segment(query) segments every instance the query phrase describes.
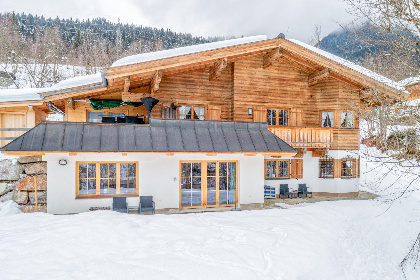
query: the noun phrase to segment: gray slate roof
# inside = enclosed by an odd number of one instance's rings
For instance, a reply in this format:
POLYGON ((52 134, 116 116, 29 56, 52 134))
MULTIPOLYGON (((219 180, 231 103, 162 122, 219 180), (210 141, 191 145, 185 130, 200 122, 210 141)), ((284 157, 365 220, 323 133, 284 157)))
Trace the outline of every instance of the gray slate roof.
POLYGON ((261 123, 231 122, 174 120, 152 120, 150 125, 108 124, 57 122, 48 122, 42 123, 33 128, 4 147, 2 151, 87 152, 216 152, 220 153, 241 152, 277 153, 297 151, 267 129, 267 124, 261 123))

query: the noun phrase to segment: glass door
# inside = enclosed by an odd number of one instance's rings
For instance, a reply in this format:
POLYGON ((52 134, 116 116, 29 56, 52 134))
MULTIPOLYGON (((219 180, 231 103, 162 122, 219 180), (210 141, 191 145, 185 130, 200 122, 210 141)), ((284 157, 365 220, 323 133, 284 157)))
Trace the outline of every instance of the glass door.
POLYGON ((202 188, 201 179, 201 163, 182 163, 181 166, 181 207, 187 207, 202 206, 202 194, 201 192, 202 188))
POLYGON ((180 195, 180 208, 212 207, 234 205, 237 200, 237 161, 201 161, 199 162, 181 162, 180 195))

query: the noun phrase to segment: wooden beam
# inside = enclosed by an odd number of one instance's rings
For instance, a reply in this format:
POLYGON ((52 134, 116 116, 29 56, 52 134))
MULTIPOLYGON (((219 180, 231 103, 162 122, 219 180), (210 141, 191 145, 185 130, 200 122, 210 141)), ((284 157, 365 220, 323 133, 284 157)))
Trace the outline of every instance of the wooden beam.
POLYGON ((160 83, 162 78, 162 70, 157 70, 154 75, 151 81, 151 94, 159 90, 160 83))
POLYGON ((263 57, 263 67, 264 69, 267 68, 273 64, 275 60, 281 56, 281 51, 280 47, 278 47, 266 53, 263 57))
POLYGON ((308 76, 308 83, 309 87, 316 85, 317 83, 330 77, 330 72, 331 72, 329 68, 324 68, 323 70, 316 72, 308 76))
POLYGON ((214 80, 221 75, 222 71, 227 67, 227 57, 225 57, 218 60, 210 67, 209 72, 209 81, 213 81, 214 80))
POLYGON ((130 84, 130 76, 129 76, 125 78, 124 87, 124 92, 129 92, 130 84))
POLYGON ((75 109, 75 106, 74 99, 70 97, 68 98, 67 99, 67 107, 73 110, 75 109))

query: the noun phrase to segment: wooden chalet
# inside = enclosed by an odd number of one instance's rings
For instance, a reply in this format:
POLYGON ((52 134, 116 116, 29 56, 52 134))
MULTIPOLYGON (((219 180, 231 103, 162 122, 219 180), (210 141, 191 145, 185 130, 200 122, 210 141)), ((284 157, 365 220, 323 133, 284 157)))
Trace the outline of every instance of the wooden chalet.
POLYGON ((117 61, 101 73, 64 81, 49 89, 37 89, 34 100, 12 101, 9 93, 0 95, 0 117, 3 142, 23 132, 8 130, 35 128, 19 137, 3 148, 3 153, 13 155, 42 155, 48 163, 48 211, 52 213, 69 213, 87 211, 90 206, 107 206, 112 196, 130 196, 129 204, 137 204, 139 195, 154 195, 157 208, 193 208, 240 205, 264 202, 264 187, 273 188, 279 197, 279 184, 288 184, 289 188, 297 190, 298 183, 305 183, 315 195, 349 196, 358 194, 359 160, 359 131, 358 112, 370 107, 370 93, 380 94, 388 102, 408 99, 405 89, 397 83, 350 62, 295 40, 290 40, 280 36, 273 39, 256 36, 131 56, 117 61), (51 112, 64 113, 64 123, 41 122, 51 112), (145 126, 156 132, 147 134, 145 126), (65 160, 66 166, 59 165, 60 160, 65 160), (267 130, 274 138, 267 138, 267 130))

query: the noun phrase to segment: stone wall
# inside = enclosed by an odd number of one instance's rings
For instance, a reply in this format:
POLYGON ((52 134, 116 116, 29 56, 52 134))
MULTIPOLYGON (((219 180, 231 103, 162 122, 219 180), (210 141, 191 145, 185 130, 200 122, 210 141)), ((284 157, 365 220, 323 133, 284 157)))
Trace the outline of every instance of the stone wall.
POLYGON ((47 163, 42 161, 41 156, 26 156, 15 159, 5 159, 0 161, 0 202, 12 200, 19 204, 20 208, 23 212, 36 212, 35 181, 37 186, 37 196, 38 212, 47 212, 47 163))

